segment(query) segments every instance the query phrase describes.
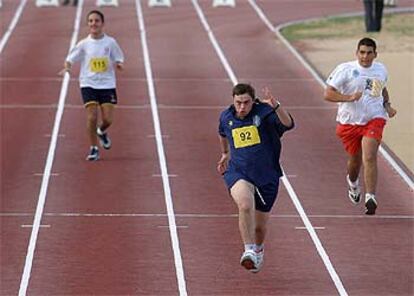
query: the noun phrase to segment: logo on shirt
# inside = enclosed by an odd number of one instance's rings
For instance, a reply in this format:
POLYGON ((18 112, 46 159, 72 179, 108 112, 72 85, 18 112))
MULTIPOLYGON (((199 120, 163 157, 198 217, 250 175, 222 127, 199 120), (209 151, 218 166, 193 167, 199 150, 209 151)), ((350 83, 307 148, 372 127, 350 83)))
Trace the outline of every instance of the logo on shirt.
POLYGON ((257 127, 259 127, 261 123, 261 120, 259 116, 257 115, 256 114, 253 118, 253 124, 257 127))
POLYGON ((110 50, 109 47, 105 47, 104 49, 105 55, 109 55, 110 50))
POLYGON ((228 123, 229 126, 231 127, 233 125, 233 121, 231 119, 228 123))
POLYGON ((356 69, 355 68, 352 72, 352 76, 355 78, 359 76, 360 74, 358 70, 356 69))

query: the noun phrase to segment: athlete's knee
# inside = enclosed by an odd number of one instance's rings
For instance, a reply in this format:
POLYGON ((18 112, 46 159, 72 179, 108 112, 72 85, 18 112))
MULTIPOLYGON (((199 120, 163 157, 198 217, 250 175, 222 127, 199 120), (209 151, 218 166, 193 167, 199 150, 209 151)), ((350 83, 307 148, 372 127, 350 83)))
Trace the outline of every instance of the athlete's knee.
POLYGON ((102 121, 102 126, 107 127, 109 127, 112 123, 113 122, 112 118, 103 118, 102 121))
POLYGON ((365 153, 363 157, 363 160, 364 164, 375 164, 377 160, 377 154, 375 153, 365 153))
POLYGON ((87 118, 88 122, 91 123, 96 123, 98 118, 97 114, 93 112, 89 112, 91 113, 88 113, 87 118))
POLYGON ((246 196, 247 197, 242 197, 237 199, 237 205, 240 212, 249 212, 254 210, 254 201, 253 199, 246 196))

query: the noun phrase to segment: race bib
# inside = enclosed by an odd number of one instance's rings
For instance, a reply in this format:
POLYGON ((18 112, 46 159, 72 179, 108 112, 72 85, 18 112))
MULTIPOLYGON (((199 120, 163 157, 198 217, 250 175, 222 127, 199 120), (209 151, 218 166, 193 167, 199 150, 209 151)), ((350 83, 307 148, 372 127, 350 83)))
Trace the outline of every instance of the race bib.
POLYGON ((108 68, 109 61, 107 57, 104 57, 100 58, 91 58, 89 65, 90 65, 90 71, 96 73, 100 73, 105 72, 109 69, 108 68))
POLYGON ((249 126, 232 129, 232 135, 234 143, 235 148, 241 148, 250 146, 258 144, 260 144, 260 138, 257 127, 253 125, 249 126))

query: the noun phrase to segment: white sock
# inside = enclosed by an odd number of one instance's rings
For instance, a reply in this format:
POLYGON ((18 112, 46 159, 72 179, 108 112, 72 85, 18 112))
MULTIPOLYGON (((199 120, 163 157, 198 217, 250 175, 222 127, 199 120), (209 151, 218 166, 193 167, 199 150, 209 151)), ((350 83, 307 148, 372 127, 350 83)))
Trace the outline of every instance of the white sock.
POLYGON ((370 200, 368 199, 373 198, 375 201, 375 194, 371 193, 366 193, 365 196, 365 200, 370 200))
POLYGON ((255 244, 255 249, 254 247, 255 252, 259 252, 263 251, 264 247, 264 244, 255 244))
POLYGON ((347 180, 350 186, 351 185, 353 187, 358 187, 359 183, 359 178, 357 178, 353 183, 350 179, 348 174, 347 176, 347 180))
POLYGON ((245 251, 254 250, 255 244, 244 244, 245 251))

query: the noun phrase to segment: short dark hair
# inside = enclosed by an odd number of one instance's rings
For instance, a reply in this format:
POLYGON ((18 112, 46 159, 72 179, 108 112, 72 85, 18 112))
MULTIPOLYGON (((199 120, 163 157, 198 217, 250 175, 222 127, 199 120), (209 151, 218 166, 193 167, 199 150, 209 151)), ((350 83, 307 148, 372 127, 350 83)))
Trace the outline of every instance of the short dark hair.
POLYGON ((88 20, 90 15, 93 14, 98 14, 100 17, 103 24, 104 22, 104 14, 100 11, 97 10, 94 10, 90 11, 87 15, 87 22, 88 20))
POLYGON ((358 43, 357 50, 359 50, 361 46, 364 46, 373 47, 375 53, 377 47, 376 43, 373 39, 366 37, 364 38, 362 38, 358 43))
POLYGON ((255 90, 250 84, 244 83, 239 83, 233 87, 232 94, 233 98, 236 95, 249 94, 254 101, 255 97, 255 90))

